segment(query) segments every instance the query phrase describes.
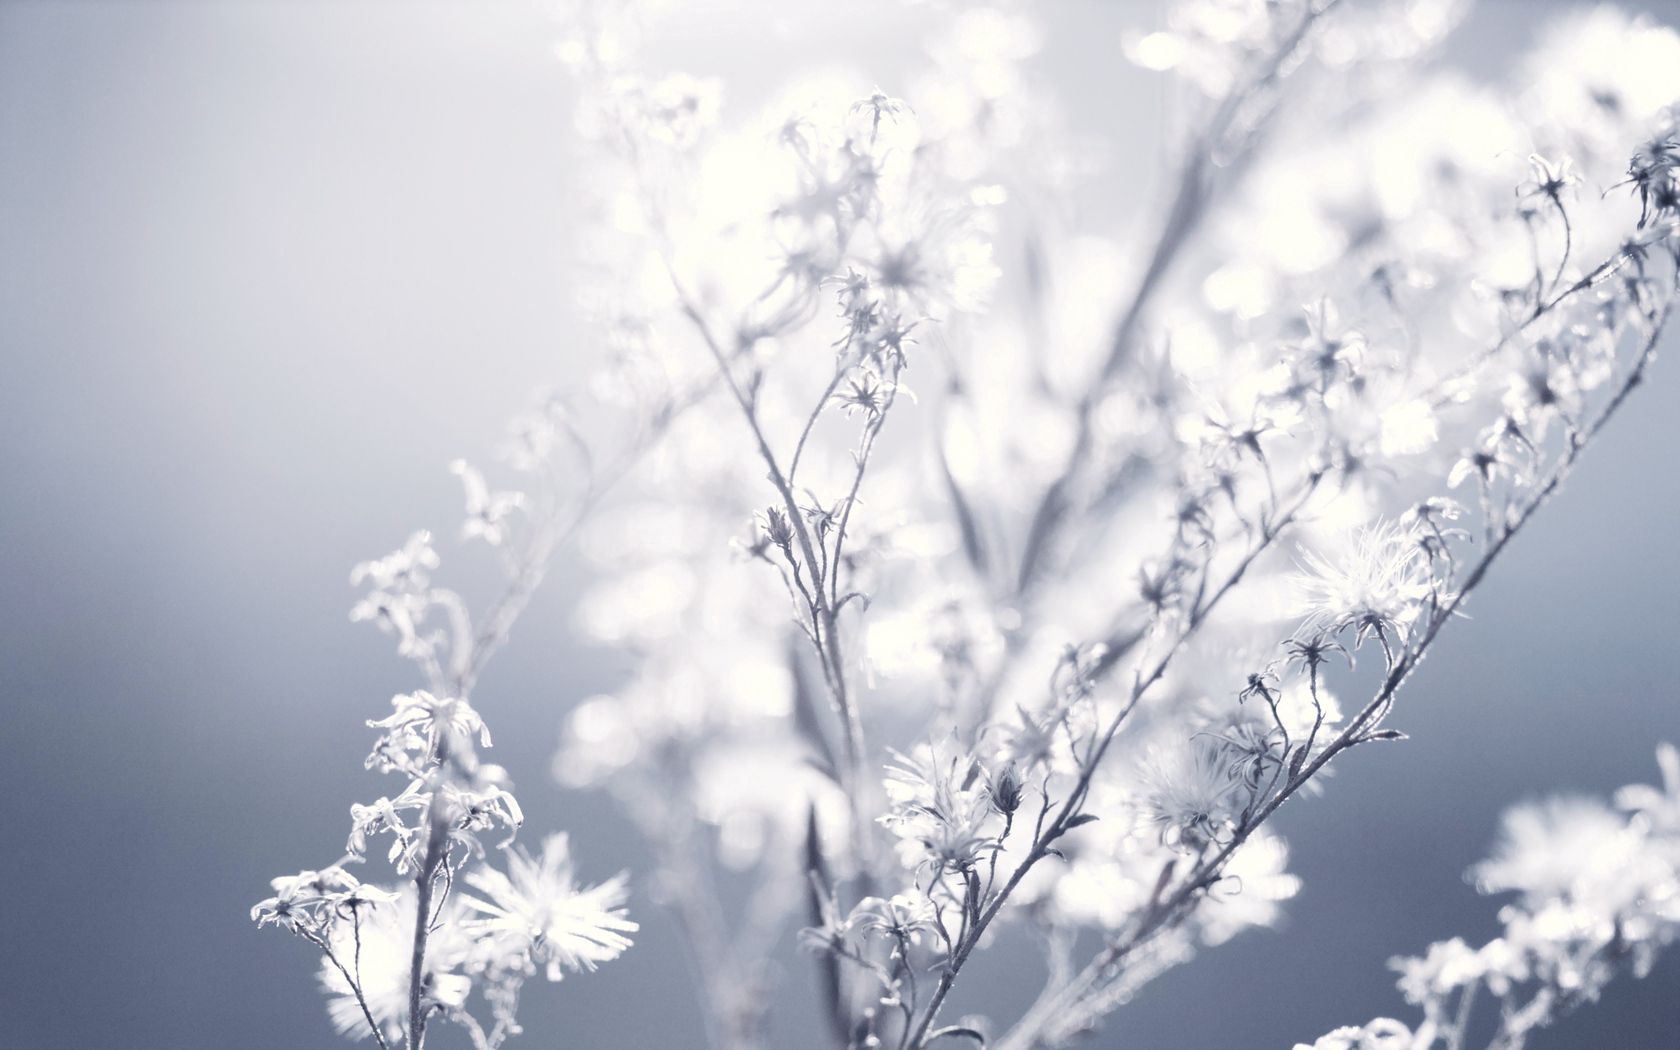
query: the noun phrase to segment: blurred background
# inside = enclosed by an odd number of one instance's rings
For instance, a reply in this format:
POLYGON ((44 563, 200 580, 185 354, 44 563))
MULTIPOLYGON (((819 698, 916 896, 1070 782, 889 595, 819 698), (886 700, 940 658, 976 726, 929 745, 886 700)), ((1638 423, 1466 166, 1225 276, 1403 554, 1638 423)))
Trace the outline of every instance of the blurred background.
MULTIPOLYGON (((247 913, 272 876, 338 856, 350 801, 369 796, 364 723, 415 682, 384 636, 347 622, 349 567, 430 526, 453 573, 490 577, 490 560, 451 541, 460 488, 443 468, 457 454, 482 459, 537 386, 566 383, 592 338, 575 305, 578 156, 568 75, 551 54, 555 25, 543 4, 152 2, 0 4, 0 945, 0 1046, 30 1050, 100 1046, 290 1048, 334 1045, 306 944, 251 928, 247 913)), ((1385 1012, 1407 1017, 1385 960, 1450 935, 1492 936, 1496 906, 1463 882, 1508 804, 1558 788, 1601 793, 1655 775, 1653 744, 1680 737, 1679 361, 1665 360, 1558 500, 1526 533, 1410 688, 1396 722, 1413 740, 1348 758, 1326 795, 1288 806, 1278 818, 1305 886, 1280 930, 1254 932, 1151 985, 1094 1045, 1194 1050, 1282 1047, 1385 1012)), ((624 672, 613 655, 580 648, 568 626, 578 568, 563 561, 477 693, 534 829, 570 828, 587 879, 643 866, 643 851, 604 797, 563 793, 547 775, 562 713, 624 672)), ((711 2, 678 8, 654 38, 656 61, 724 77, 743 101, 805 64, 838 56, 890 92, 914 64, 928 9, 825 4, 758 7, 711 2)), ((609 968, 526 993, 524 1047, 699 1047, 701 1031, 672 926, 642 895, 638 947, 609 968)), ((1117 57, 1120 30, 1157 21, 1157 4, 1061 0, 1042 6, 1048 40, 1035 65, 1061 87, 1075 129, 1151 143, 1160 126, 1161 87, 1117 57)), ((1532 1045, 1673 1050, 1680 1027, 1680 952, 1643 982, 1628 981, 1532 1045)), ((1491 77, 1518 52, 1547 3, 1484 0, 1445 57, 1491 77)), ((808 972, 790 965, 775 1046, 803 1047, 814 1004, 808 972)), ((955 1005, 1025 1003, 1037 978, 990 966, 955 1005)), ((1094 223, 1119 223, 1148 180, 1124 173, 1087 203, 1094 223)), ((1680 22, 1680 3, 1631 4, 1680 22)))

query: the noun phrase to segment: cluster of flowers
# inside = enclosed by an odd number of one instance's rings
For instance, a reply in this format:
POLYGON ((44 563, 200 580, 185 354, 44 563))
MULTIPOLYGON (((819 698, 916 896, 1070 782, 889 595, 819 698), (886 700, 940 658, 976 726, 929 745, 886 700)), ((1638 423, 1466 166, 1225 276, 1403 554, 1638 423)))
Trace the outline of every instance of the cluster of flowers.
POLYGON ((252 907, 252 921, 285 929, 315 945, 323 954, 321 977, 333 1023, 345 1034, 372 1036, 383 1047, 421 1047, 427 1022, 435 1015, 465 1027, 480 1050, 496 1047, 520 1030, 516 1017, 520 986, 540 968, 555 982, 568 970, 591 969, 623 952, 637 926, 625 917, 626 884, 623 876, 587 889, 578 887, 565 835, 550 836, 536 858, 510 845, 524 818, 501 767, 479 761, 477 748, 490 746, 489 730, 468 701, 421 692, 395 697, 391 716, 368 724, 382 730, 366 762, 369 768, 408 779, 400 795, 352 806, 347 855, 336 865, 273 880, 274 895, 252 907), (366 859, 370 840, 389 835, 388 861, 405 883, 396 891, 362 883, 343 866, 366 859), (505 831, 506 873, 488 865, 480 835, 505 831), (467 1008, 475 987, 489 1008, 492 1022, 487 1030, 467 1008))
POLYGON ((422 1046, 427 1020, 436 1015, 467 1028, 476 1047, 493 1048, 520 1031, 516 1018, 519 990, 527 977, 543 967, 549 980, 559 980, 565 970, 591 969, 627 949, 636 924, 625 918, 626 885, 623 877, 583 890, 576 883, 565 835, 548 837, 538 858, 511 848, 506 873, 486 865, 481 833, 506 830, 505 849, 524 820, 501 767, 479 762, 476 748, 491 746, 488 730, 469 702, 419 692, 394 698, 394 714, 368 725, 383 730, 367 760, 368 768, 409 778, 400 795, 352 806, 347 855, 338 865, 273 880, 275 894, 251 909, 257 926, 276 925, 304 938, 323 952, 322 979, 334 1023, 343 1033, 374 1037, 381 1046, 422 1046), (408 882, 396 892, 362 883, 342 865, 363 860, 371 838, 390 835, 387 859, 408 882), (490 1009, 493 1024, 486 1030, 467 1009, 468 996, 476 986, 490 1009), (458 878, 470 892, 456 896, 452 891, 458 878))
POLYGON ((1427 1050, 1433 1046, 1464 1046, 1479 1002, 1497 1004, 1496 1030, 1489 1045, 1500 1050, 1518 1050, 1532 1034, 1582 1004, 1595 1001, 1617 973, 1628 971, 1643 978, 1661 950, 1680 937, 1680 752, 1667 743, 1658 749, 1662 786, 1630 785, 1616 793, 1613 806, 1594 798, 1566 796, 1514 808, 1505 815, 1502 839, 1492 857, 1471 869, 1470 876, 1483 893, 1516 893, 1516 900, 1499 911, 1503 934, 1474 949, 1458 937, 1431 945, 1422 957, 1393 959, 1403 997, 1425 1014, 1414 1029, 1392 1018, 1340 1029, 1296 1050, 1427 1050))
MULTIPOLYGON (((595 573, 578 609, 585 632, 636 657, 625 684, 575 707, 553 769, 564 784, 612 790, 653 848, 652 888, 688 938, 714 1047, 762 1047, 777 943, 801 912, 835 1046, 921 1050, 940 1039, 1022 1050, 1072 1041, 1164 970, 1277 916, 1299 885, 1267 820, 1354 746, 1404 738, 1384 723, 1428 648, 1642 380, 1674 303, 1680 258, 1680 35, 1604 8, 1543 38, 1508 86, 1473 85, 1415 62, 1450 29, 1462 5, 1446 0, 1186 0, 1128 50, 1185 87, 1181 160, 1145 259, 1128 269, 1115 245, 1072 223, 1065 204, 1091 167, 1030 70, 1042 31, 1018 11, 975 9, 956 14, 901 100, 861 83, 801 82, 733 128, 717 82, 641 68, 637 5, 604 0, 582 6, 559 50, 583 83, 582 130, 600 149, 591 244, 604 278, 587 296, 608 334, 605 366, 586 392, 604 418, 556 398, 518 426, 509 462, 541 483, 530 493, 497 493, 464 464, 469 535, 504 551, 509 590, 484 618, 429 580, 438 563, 426 534, 355 574, 371 591, 355 614, 391 631, 431 687, 400 704, 372 764, 409 777, 407 791, 356 811, 352 853, 378 833, 415 890, 364 905, 340 872, 290 881, 258 915, 271 922, 289 892, 339 981, 357 973, 338 930, 407 907, 428 964, 403 1004, 342 993, 334 1012, 417 1043, 425 1016, 464 1017, 457 994, 477 980, 506 1035, 519 978, 610 957, 624 947, 623 883, 576 891, 561 839, 509 869, 463 875, 483 899, 450 895, 455 868, 481 859, 475 834, 518 819, 498 769, 478 764, 465 695, 574 527, 595 573), (948 994, 1006 921, 1031 924, 1045 950, 1044 991, 1012 1026, 942 1017, 948 994)), ((1538 980, 1560 1005, 1562 964, 1513 947, 1509 987, 1538 980)), ((1552 920, 1538 899, 1513 914, 1510 946, 1552 920)), ((1357 1035, 1372 1046, 1405 1046, 1411 1030, 1384 1020, 1357 1035)), ((1601 982, 1585 941, 1572 948, 1574 988, 1601 982)))

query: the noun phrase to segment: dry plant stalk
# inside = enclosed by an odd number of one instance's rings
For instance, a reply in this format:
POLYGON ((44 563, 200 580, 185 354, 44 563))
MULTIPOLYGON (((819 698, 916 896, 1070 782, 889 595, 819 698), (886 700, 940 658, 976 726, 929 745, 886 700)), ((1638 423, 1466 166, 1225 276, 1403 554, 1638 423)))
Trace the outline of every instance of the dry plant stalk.
MULTIPOLYGON (((345 858, 281 880, 252 914, 319 947, 332 1016, 343 1032, 417 1050, 434 1020, 461 1025, 480 1049, 514 1036, 523 981, 593 967, 630 947, 626 877, 581 888, 563 835, 533 855, 511 843, 523 820, 471 697, 557 551, 576 539, 596 574, 579 607, 583 630, 638 657, 622 689, 577 705, 554 770, 565 784, 608 787, 656 850, 650 886, 685 931, 713 1048, 763 1047, 776 943, 794 927, 816 963, 827 1042, 845 1050, 961 1045, 1027 1050, 1073 1043, 1157 974, 1272 918, 1299 887, 1269 819, 1355 746, 1404 739, 1388 722, 1428 651, 1645 378, 1673 309, 1680 269, 1680 35, 1607 8, 1567 16, 1502 85, 1474 85, 1425 61, 1462 12, 1455 0, 1185 0, 1127 45, 1135 62, 1175 77, 1183 119, 1158 224, 1128 250, 1075 225, 1063 201, 1091 174, 1032 63, 1041 30, 1023 13, 981 8, 946 17, 902 98, 865 85, 795 82, 757 118, 725 123, 719 83, 642 68, 636 41, 658 25, 632 3, 585 3, 572 12, 559 53, 579 76, 581 127, 600 173, 589 240, 604 277, 589 294, 608 344, 598 375, 517 421, 505 457, 519 487, 497 492, 465 462, 466 538, 502 552, 505 592, 482 614, 430 579, 439 559, 426 532, 353 575, 368 591, 352 618, 377 622, 417 666, 425 690, 398 696, 367 763, 406 786, 353 812, 345 858), (953 1017, 949 1003, 1007 922, 1031 926, 1045 950, 1043 991, 1020 1018, 953 1017), (345 866, 388 837, 396 889, 360 882, 345 866)), ((1395 964, 1422 1020, 1337 1029, 1313 1047, 1464 1048, 1479 1003, 1498 1010, 1496 1048, 1512 1048, 1627 970, 1642 974, 1680 929, 1680 758, 1663 748, 1664 787, 1513 810, 1499 852, 1474 870, 1486 892, 1514 892, 1501 937, 1476 950, 1457 939, 1395 964)))

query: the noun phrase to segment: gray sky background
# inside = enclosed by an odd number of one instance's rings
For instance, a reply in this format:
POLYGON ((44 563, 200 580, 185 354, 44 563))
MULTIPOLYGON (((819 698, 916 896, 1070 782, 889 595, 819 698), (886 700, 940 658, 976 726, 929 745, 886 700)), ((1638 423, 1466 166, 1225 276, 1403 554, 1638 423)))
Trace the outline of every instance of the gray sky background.
MULTIPOLYGON (((576 245, 571 93, 541 5, 356 2, 0 4, 0 862, 0 1045, 28 1050, 105 1046, 274 1050, 333 1045, 306 946, 246 921, 271 876, 336 857, 350 801, 369 796, 364 722, 412 681, 381 635, 347 622, 349 567, 426 526, 446 536, 460 513, 451 457, 483 456, 535 386, 566 382, 587 339, 567 291, 576 245)), ((1672 353, 1424 667, 1395 720, 1413 741, 1351 756, 1324 797, 1290 805, 1279 818, 1306 886, 1282 931, 1251 933, 1148 988, 1095 1045, 1190 1050, 1273 1048, 1384 1012, 1406 1016, 1384 961, 1448 935, 1490 936, 1496 907, 1462 882, 1507 804, 1558 787, 1600 792, 1654 775, 1653 744, 1680 737, 1679 363, 1672 353)), ((479 693, 534 829, 572 829, 588 877, 642 866, 643 853, 602 798, 562 794, 546 777, 561 713, 618 673, 611 657, 579 650, 566 631, 569 567, 562 564, 479 693)), ((672 930, 641 897, 638 947, 602 972, 528 990, 524 1047, 698 1047, 699 1028, 672 930)), ((752 92, 822 48, 836 49, 884 86, 904 79, 915 38, 885 40, 829 4, 780 37, 728 7, 689 7, 668 58, 752 92)), ((1153 128, 1156 91, 1112 56, 1117 27, 1148 22, 1151 4, 1046 4, 1053 34, 1045 63, 1082 102, 1073 119, 1087 130, 1153 128)), ((1645 983, 1628 983, 1533 1046, 1671 1050, 1680 1024, 1680 961, 1671 958, 1645 983)), ((1538 4, 1488 3, 1452 53, 1482 64, 1523 38, 1538 4)), ((777 1046, 805 1047, 808 975, 792 971, 777 1046)), ((1023 1000, 1031 990, 995 966, 956 1004, 1023 1000)), ((444 558, 472 574, 478 555, 445 541, 444 558)), ((1680 22, 1676 3, 1643 4, 1680 22)))

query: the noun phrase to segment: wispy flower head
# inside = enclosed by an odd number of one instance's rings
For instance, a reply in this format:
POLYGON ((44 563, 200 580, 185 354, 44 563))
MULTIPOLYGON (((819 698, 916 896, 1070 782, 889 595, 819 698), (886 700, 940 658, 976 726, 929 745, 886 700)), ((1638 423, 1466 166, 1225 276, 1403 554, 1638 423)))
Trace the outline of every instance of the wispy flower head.
POLYGON ((1297 636, 1333 636, 1352 628, 1356 646, 1375 636, 1387 648, 1405 644, 1436 588, 1420 538, 1414 530, 1390 520, 1359 529, 1350 547, 1338 556, 1325 557, 1310 552, 1303 557, 1303 572, 1297 579, 1298 607, 1306 618, 1297 636))
POLYGON ((897 753, 884 782, 892 810, 880 820, 904 841, 906 859, 943 870, 956 870, 973 865, 981 855, 997 848, 988 824, 994 813, 987 779, 978 761, 950 738, 941 743, 920 746, 911 756, 897 753))
POLYGON ((474 740, 481 747, 491 747, 490 733, 483 720, 467 700, 456 697, 437 697, 423 689, 410 694, 400 694, 392 699, 393 713, 382 719, 368 721, 367 726, 384 730, 367 764, 385 771, 396 769, 411 771, 412 762, 459 756, 472 748, 474 740))
POLYGON ((1210 843, 1225 840, 1245 800, 1238 789, 1242 781, 1223 742, 1198 736, 1185 743, 1152 749, 1145 758, 1140 774, 1145 818, 1158 828, 1163 844, 1191 853, 1198 853, 1210 843))
POLYGON ((639 927, 626 916, 627 878, 622 874, 593 887, 579 887, 566 834, 549 835, 536 858, 517 846, 507 851, 507 872, 485 867, 467 874, 465 884, 479 895, 465 895, 464 905, 479 915, 463 924, 481 939, 475 961, 492 969, 543 967, 549 981, 559 981, 567 971, 593 970, 601 963, 614 959, 632 945, 628 935, 639 927))

